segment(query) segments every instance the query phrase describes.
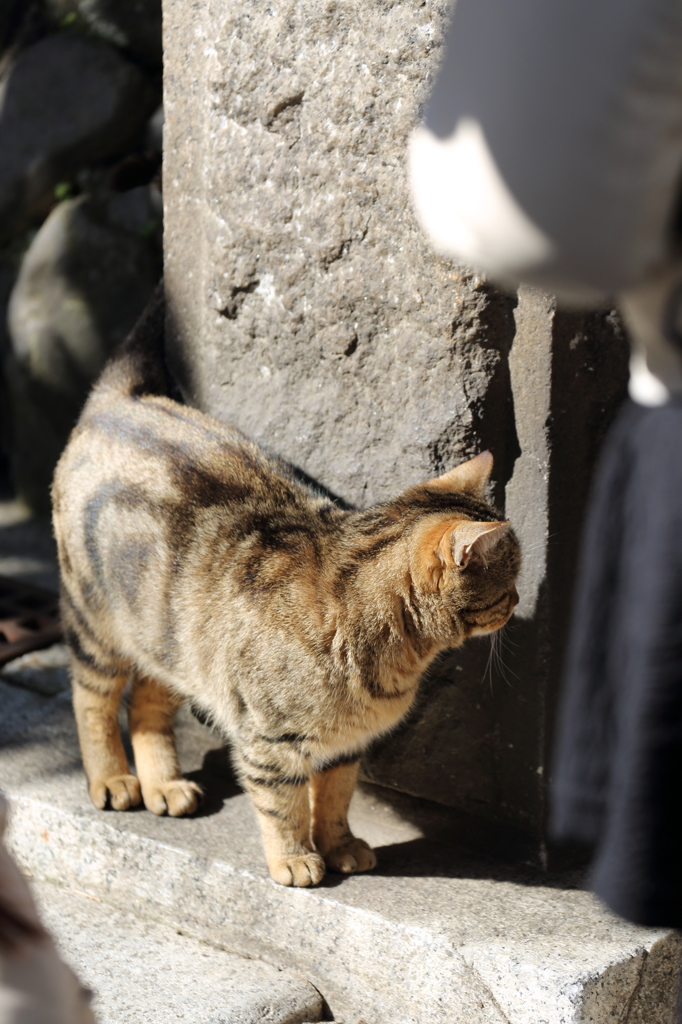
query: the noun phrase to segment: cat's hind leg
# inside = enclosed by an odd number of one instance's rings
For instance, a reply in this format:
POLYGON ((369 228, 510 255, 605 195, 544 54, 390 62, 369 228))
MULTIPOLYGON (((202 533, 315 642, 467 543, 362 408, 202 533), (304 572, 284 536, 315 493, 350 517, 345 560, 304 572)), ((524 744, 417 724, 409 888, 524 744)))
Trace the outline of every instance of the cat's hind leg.
POLYGON ((269 872, 272 878, 281 884, 303 887, 319 883, 325 874, 324 859, 314 850, 311 839, 311 829, 308 767, 300 754, 285 743, 265 741, 241 744, 235 752, 235 760, 244 786, 251 798, 259 820, 269 872))
POLYGON ((204 794, 198 785, 182 777, 176 751, 173 728, 176 711, 182 701, 161 684, 148 677, 136 675, 133 681, 129 714, 129 725, 136 766, 142 789, 142 795, 146 808, 158 815, 181 816, 194 813, 204 794))
POLYGON ((310 782, 312 813, 312 834, 315 847, 323 857, 328 869, 344 873, 352 873, 368 870, 376 866, 377 861, 375 853, 364 840, 355 837, 350 830, 347 817, 350 801, 356 785, 359 768, 359 760, 348 762, 344 760, 312 775, 310 782))
POLYGON ((73 703, 85 773, 88 780, 88 792, 95 806, 103 810, 109 801, 114 810, 125 810, 140 804, 141 796, 138 779, 131 773, 121 739, 118 721, 118 707, 129 675, 116 664, 102 659, 82 649, 75 638, 70 638, 73 693, 73 703))

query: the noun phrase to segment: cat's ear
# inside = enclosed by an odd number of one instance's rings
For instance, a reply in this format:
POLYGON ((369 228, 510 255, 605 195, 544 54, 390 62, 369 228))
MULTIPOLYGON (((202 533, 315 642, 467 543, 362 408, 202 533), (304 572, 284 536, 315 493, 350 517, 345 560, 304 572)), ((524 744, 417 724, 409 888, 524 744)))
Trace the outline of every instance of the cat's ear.
POLYGON ((493 457, 489 451, 484 452, 440 476, 429 481, 426 486, 444 491, 456 493, 468 493, 477 497, 482 498, 493 467, 493 457))
POLYGON ((492 552, 509 528, 509 521, 483 522, 460 521, 455 527, 451 534, 452 553, 455 564, 461 567, 466 567, 472 557, 477 556, 485 563, 492 552))
POLYGON ((509 521, 481 522, 458 519, 448 522, 441 520, 431 524, 420 533, 417 545, 417 568, 418 576, 428 588, 440 589, 447 571, 456 565, 462 568, 466 567, 474 556, 479 556, 485 563, 490 554, 503 537, 509 527, 509 521))

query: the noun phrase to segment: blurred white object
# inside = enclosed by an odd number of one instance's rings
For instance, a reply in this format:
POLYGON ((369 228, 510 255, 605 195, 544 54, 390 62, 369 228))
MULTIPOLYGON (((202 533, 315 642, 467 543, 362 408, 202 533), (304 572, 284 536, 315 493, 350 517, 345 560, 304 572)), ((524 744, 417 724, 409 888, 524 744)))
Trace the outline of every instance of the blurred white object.
POLYGON ((682 263, 672 262, 658 270, 638 286, 619 295, 619 303, 631 340, 631 349, 629 393, 634 401, 649 407, 661 405, 676 397, 682 397, 682 336, 680 315, 682 310, 682 263))
POLYGON ((26 881, 7 851, 3 841, 7 820, 8 804, 0 793, 0 1024, 96 1024, 89 1006, 89 993, 80 984, 75 975, 60 958, 53 941, 40 922, 26 881))
POLYGON ((631 396, 641 404, 656 405, 682 394, 682 332, 671 326, 670 309, 680 289, 680 188, 682 174, 682 0, 457 0, 440 70, 427 105, 424 124, 413 132, 409 147, 409 174, 416 213, 435 247, 445 255, 483 271, 498 283, 513 287, 522 281, 554 293, 564 305, 594 306, 618 299, 633 339, 631 396))
POLYGON ((414 202, 422 225, 439 251, 448 256, 465 259, 467 263, 480 267, 496 279, 505 279, 511 266, 519 277, 545 263, 552 257, 554 247, 550 239, 527 217, 502 178, 488 147, 480 125, 476 121, 466 118, 461 120, 452 136, 442 140, 424 127, 415 130, 409 142, 409 163, 412 177, 414 202))

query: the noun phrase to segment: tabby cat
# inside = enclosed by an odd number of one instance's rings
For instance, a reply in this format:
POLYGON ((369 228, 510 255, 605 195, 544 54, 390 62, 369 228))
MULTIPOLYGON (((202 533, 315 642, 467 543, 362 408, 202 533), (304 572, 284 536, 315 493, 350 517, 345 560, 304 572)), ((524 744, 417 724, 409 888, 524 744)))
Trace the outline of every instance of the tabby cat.
POLYGON ((361 755, 371 740, 395 726, 412 706, 423 671, 442 650, 501 627, 513 612, 521 553, 513 531, 482 498, 493 460, 487 452, 438 477, 364 511, 346 511, 302 485, 289 468, 235 430, 167 397, 162 365, 163 303, 158 295, 130 338, 106 368, 94 388, 58 466, 53 487, 54 526, 59 549, 63 625, 71 653, 74 705, 90 797, 96 806, 125 810, 142 802, 155 814, 191 815, 202 796, 198 786, 180 776, 172 723, 179 704, 187 699, 232 738, 234 764, 257 812, 271 878, 285 885, 305 886, 319 882, 328 868, 346 873, 370 869, 377 863, 372 849, 348 829, 347 814, 361 755), (130 772, 117 724, 118 705, 130 679, 129 723, 137 776, 130 772))

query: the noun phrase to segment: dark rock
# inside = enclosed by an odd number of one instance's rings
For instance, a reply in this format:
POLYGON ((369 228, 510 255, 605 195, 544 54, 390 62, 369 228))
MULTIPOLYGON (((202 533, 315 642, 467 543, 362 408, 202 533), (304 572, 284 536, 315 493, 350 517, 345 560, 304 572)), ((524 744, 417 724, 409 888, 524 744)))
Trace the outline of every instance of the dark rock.
POLYGON ((79 168, 89 163, 122 156, 141 134, 148 119, 158 102, 156 86, 136 67, 113 49, 98 40, 67 34, 61 34, 43 39, 23 52, 17 60, 2 87, 0 100, 0 240, 9 236, 23 223, 47 213, 54 200, 54 188, 57 183, 74 175, 79 168))
POLYGON ((140 186, 149 184, 159 175, 162 159, 161 150, 145 150, 145 151, 127 156, 114 167, 109 177, 109 187, 116 192, 124 192, 140 186))
POLYGON ((2 53, 13 41, 20 28, 26 4, 20 0, 3 0, 0 3, 0 53, 2 53))
POLYGON ((42 0, 0 0, 0 81, 4 80, 9 69, 15 62, 21 52, 37 42, 50 31, 49 19, 42 0))
POLYGON ((160 105, 149 120, 145 135, 145 145, 147 149, 154 150, 163 151, 164 108, 160 105))
POLYGON ((162 63, 161 0, 62 0, 48 0, 48 7, 53 18, 62 25, 72 24, 76 27, 84 27, 107 42, 123 49, 151 68, 160 68, 162 63))
POLYGON ((12 454, 14 479, 18 491, 33 508, 43 513, 49 505, 48 491, 53 469, 90 387, 115 345, 125 337, 144 307, 160 275, 160 218, 147 187, 97 200, 87 197, 66 201, 53 210, 26 253, 10 302, 9 324, 12 348, 6 366, 12 411, 13 437, 12 454))

